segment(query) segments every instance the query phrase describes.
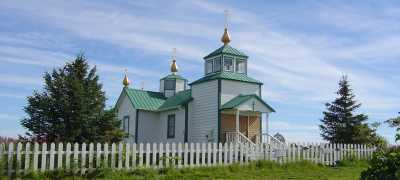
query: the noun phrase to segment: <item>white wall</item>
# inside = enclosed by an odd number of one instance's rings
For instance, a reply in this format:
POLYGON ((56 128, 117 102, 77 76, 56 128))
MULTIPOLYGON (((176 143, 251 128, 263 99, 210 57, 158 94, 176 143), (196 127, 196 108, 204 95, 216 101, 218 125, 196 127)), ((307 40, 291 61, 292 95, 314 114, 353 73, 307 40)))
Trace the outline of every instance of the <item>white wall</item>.
POLYGON ((214 142, 218 142, 218 80, 215 80, 206 82, 192 85, 191 89, 192 93, 193 100, 190 105, 191 113, 192 111, 189 121, 189 142, 207 142, 206 135, 210 133, 212 129, 214 131, 213 138, 214 142))
POLYGON ((225 104, 227 102, 240 94, 255 94, 260 96, 259 92, 259 88, 260 89, 258 84, 242 82, 238 81, 222 80, 221 81, 221 105, 225 104))
POLYGON ((150 142, 160 142, 160 127, 159 114, 155 112, 146 111, 142 110, 139 110, 139 115, 138 113, 139 118, 138 125, 138 143, 150 142))
POLYGON ((135 130, 136 122, 135 124, 136 114, 136 110, 133 106, 131 102, 124 92, 119 99, 120 101, 117 107, 117 116, 118 118, 121 122, 121 129, 122 127, 122 121, 124 117, 125 116, 129 116, 129 134, 128 138, 124 141, 131 143, 135 142, 135 130))
POLYGON ((185 128, 185 111, 184 107, 179 109, 168 111, 160 112, 159 121, 160 129, 159 133, 160 137, 159 138, 160 142, 184 142, 185 128), (170 115, 171 114, 175 114, 175 138, 167 138, 167 129, 168 115, 170 115))

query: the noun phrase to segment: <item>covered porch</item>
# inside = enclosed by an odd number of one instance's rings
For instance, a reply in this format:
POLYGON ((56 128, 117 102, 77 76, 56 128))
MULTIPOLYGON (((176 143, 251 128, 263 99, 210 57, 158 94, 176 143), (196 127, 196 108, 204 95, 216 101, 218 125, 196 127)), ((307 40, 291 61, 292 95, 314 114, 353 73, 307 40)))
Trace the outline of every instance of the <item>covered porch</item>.
POLYGON ((220 132, 221 142, 238 142, 252 144, 256 144, 262 142, 262 128, 263 114, 267 114, 275 111, 259 97, 254 94, 252 95, 240 95, 232 99, 223 105, 220 110, 221 124, 220 132))

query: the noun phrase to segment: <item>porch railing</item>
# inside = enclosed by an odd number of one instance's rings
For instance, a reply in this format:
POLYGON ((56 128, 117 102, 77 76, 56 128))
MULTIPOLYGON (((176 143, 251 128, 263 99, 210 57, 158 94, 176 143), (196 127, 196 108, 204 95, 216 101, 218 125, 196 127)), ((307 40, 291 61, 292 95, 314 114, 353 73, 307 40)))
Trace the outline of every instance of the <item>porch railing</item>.
POLYGON ((262 140, 263 142, 261 143, 274 144, 281 145, 285 145, 287 144, 283 142, 271 135, 267 133, 262 133, 262 140))
POLYGON ((226 142, 231 143, 241 143, 247 145, 254 145, 256 144, 251 141, 251 140, 241 133, 236 131, 229 131, 231 132, 226 132, 226 142))

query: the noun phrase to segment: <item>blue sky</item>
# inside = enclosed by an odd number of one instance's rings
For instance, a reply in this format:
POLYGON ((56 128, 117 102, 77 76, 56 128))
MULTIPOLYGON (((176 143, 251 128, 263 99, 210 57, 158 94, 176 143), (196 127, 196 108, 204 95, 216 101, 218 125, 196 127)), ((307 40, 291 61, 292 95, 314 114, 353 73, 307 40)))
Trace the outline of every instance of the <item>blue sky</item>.
MULTIPOLYGON (((338 80, 343 73, 348 75, 357 98, 363 105, 359 112, 368 114, 371 122, 382 122, 400 112, 400 59, 400 5, 394 1, 255 1, 250 3, 243 1, 101 1, 59 1, 1 0, 0 5, 0 64, 0 135, 15 136, 25 131, 18 123, 25 115, 22 109, 26 104, 25 97, 42 88, 43 82, 41 78, 44 72, 63 65, 67 61, 73 59, 77 53, 84 51, 91 65, 97 66, 108 100, 106 105, 113 106, 122 88, 123 69, 127 68, 134 87, 141 87, 142 83, 146 89, 157 90, 159 78, 168 74, 172 48, 177 48, 177 62, 180 68, 180 74, 192 81, 203 75, 203 57, 221 45, 220 38, 223 32, 224 20, 223 11, 227 8, 230 12, 229 28, 232 40, 231 45, 249 55, 249 75, 264 82, 263 91, 263 98, 276 109, 277 113, 271 115, 270 128, 272 132, 280 132, 290 141, 321 141, 318 126, 325 103, 334 100, 338 80)), ((394 144, 395 129, 382 125, 378 132, 394 144)))

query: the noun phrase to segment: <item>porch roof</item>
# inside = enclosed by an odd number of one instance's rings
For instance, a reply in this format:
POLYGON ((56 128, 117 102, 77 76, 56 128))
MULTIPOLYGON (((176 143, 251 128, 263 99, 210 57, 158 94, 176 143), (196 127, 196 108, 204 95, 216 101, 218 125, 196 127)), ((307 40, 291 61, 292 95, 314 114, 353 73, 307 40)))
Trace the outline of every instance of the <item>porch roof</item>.
POLYGON ((227 102, 223 105, 222 104, 221 109, 232 109, 236 108, 240 110, 248 110, 264 112, 274 112, 276 111, 261 98, 255 94, 245 95, 239 94, 241 95, 239 95, 227 102))

